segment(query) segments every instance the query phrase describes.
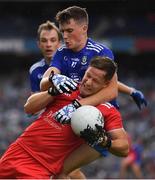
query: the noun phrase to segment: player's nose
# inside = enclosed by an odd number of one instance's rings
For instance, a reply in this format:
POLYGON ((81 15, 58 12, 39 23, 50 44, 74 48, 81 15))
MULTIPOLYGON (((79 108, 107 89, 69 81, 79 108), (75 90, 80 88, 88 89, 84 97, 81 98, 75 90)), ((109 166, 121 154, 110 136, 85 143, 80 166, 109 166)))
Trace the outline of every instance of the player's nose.
POLYGON ((92 84, 92 80, 91 79, 87 79, 87 81, 85 83, 87 87, 91 86, 92 84))
POLYGON ((51 41, 47 41, 46 46, 48 46, 48 47, 52 45, 51 41))
POLYGON ((63 36, 64 39, 66 40, 68 37, 68 33, 64 31, 63 36))

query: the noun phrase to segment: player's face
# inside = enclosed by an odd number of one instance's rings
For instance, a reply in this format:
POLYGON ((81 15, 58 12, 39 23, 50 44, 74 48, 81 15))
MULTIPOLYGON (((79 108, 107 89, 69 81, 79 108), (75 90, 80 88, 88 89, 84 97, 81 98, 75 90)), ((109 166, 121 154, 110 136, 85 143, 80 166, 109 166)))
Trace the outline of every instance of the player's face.
POLYGON ((68 48, 76 52, 81 50, 85 45, 87 40, 87 25, 85 24, 76 22, 74 19, 70 19, 68 23, 64 23, 59 25, 60 30, 62 33, 63 38, 67 48, 68 48))
POLYGON ((107 73, 103 71, 93 67, 89 67, 85 73, 85 74, 82 80, 80 88, 80 93, 82 97, 86 97, 96 93, 104 87, 105 87, 107 83, 104 78, 104 77, 106 74, 107 73))
POLYGON ((50 60, 51 60, 52 57, 56 50, 59 48, 60 44, 60 43, 57 32, 57 31, 53 29, 51 30, 42 30, 40 34, 40 38, 38 44, 41 51, 45 59, 50 60))

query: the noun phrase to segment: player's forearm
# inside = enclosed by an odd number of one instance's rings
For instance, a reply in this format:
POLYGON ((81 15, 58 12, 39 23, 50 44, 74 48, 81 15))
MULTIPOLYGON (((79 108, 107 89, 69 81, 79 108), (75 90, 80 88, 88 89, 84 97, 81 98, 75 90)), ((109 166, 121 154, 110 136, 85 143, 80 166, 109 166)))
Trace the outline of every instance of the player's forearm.
POLYGON ((128 86, 123 83, 122 83, 118 81, 118 88, 119 92, 120 92, 130 95, 134 90, 134 88, 128 86))
POLYGON ((80 100, 79 101, 81 105, 91 105, 95 106, 102 103, 111 101, 112 100, 116 98, 118 93, 113 89, 112 91, 106 90, 104 90, 106 89, 102 90, 96 94, 86 98, 84 98, 80 100))
POLYGON ((52 83, 50 82, 48 77, 46 77, 42 79, 40 83, 40 90, 42 91, 46 91, 48 89, 50 89, 48 88, 52 86, 52 83))
POLYGON ((52 95, 49 95, 47 91, 42 92, 36 93, 30 96, 27 101, 25 105, 24 106, 24 111, 28 114, 34 114, 43 109, 50 103, 54 100, 54 97, 50 96, 52 95))
POLYGON ((117 156, 122 157, 126 157, 128 155, 129 149, 129 145, 127 139, 115 139, 117 140, 112 140, 112 145, 110 149, 109 150, 111 153, 117 156))
POLYGON ((68 174, 74 170, 90 163, 95 160, 101 156, 99 152, 98 152, 93 148, 86 144, 84 144, 82 145, 73 151, 72 152, 69 156, 65 159, 64 164, 62 171, 62 173, 68 174))

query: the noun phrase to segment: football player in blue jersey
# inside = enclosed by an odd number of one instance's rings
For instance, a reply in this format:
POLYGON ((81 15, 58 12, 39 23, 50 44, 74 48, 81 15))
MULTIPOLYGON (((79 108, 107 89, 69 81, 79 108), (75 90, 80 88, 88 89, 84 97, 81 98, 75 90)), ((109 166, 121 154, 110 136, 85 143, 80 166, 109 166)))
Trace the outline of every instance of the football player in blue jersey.
POLYGON ((39 92, 40 90, 40 82, 44 73, 48 69, 52 58, 57 49, 60 47, 62 38, 61 34, 59 30, 53 22, 47 21, 46 22, 41 24, 38 29, 38 40, 37 42, 38 46, 40 49, 43 56, 43 58, 42 59, 31 66, 29 71, 30 77, 31 91, 32 93, 39 92))
MULTIPOLYGON (((54 56, 52 61, 50 65, 51 66, 45 73, 41 82, 41 90, 43 91, 48 89, 51 85, 53 74, 51 71, 54 71, 55 74, 60 74, 65 75, 77 81, 81 80, 87 68, 92 57, 97 56, 104 56, 114 60, 114 56, 111 50, 107 47, 94 41, 89 38, 87 33, 88 29, 88 15, 86 9, 76 6, 72 6, 57 13, 56 18, 59 24, 59 28, 62 33, 65 45, 64 45, 59 48, 54 56)), ((132 96, 133 99, 136 103, 140 110, 143 105, 147 106, 147 103, 142 92, 138 91, 131 87, 129 87, 117 81, 117 74, 115 74, 112 79, 108 86, 109 87, 104 88, 96 94, 90 97, 85 98, 79 101, 83 106, 85 104, 96 105, 106 101, 110 101, 115 98, 116 98, 118 94, 118 90, 122 92, 132 96)), ((58 112, 59 115, 57 120, 60 121, 66 120, 67 122, 70 118, 72 113, 71 111, 66 111, 66 109, 63 109, 58 112), (63 115, 66 114, 66 116, 63 115)), ((69 86, 74 82, 71 82, 66 79, 66 82, 60 85, 68 90, 69 86), (66 85, 67 82, 67 87, 66 85)), ((61 75, 59 75, 59 76, 61 80, 61 75)), ((73 111, 75 109, 72 107, 73 111)))
MULTIPOLYGON (((40 50, 43 56, 43 58, 37 62, 32 65, 29 70, 30 85, 31 89, 31 94, 35 93, 40 91, 40 82, 45 72, 49 67, 51 60, 58 47, 60 47, 61 43, 62 36, 61 33, 58 28, 53 22, 47 21, 44 23, 40 24, 40 25, 37 32, 37 43, 40 50)), ((43 110, 34 115, 33 113, 33 116, 29 114, 28 117, 33 120, 34 119, 40 114, 43 110)))
MULTIPOLYGON (((88 28, 88 15, 85 9, 78 7, 74 6, 56 14, 56 18, 59 23, 59 27, 62 33, 64 39, 65 45, 58 49, 58 50, 53 58, 53 63, 51 63, 51 67, 47 70, 41 82, 41 89, 44 90, 48 89, 51 85, 49 80, 49 76, 52 70, 54 70, 55 74, 60 73, 67 76, 79 81, 81 80, 87 68, 92 57, 99 56, 105 56, 114 59, 112 51, 108 48, 100 44, 95 42, 88 38, 87 34, 88 28), (63 16, 67 18, 65 20, 63 16), (64 13, 66 12, 67 16, 64 13)), ((113 99, 117 96, 117 74, 115 74, 108 87, 98 93, 93 97, 80 100, 81 104, 90 104, 95 105, 102 102, 113 99), (103 96, 106 94, 106 97, 103 96)))
MULTIPOLYGON (((46 22, 41 24, 38 29, 38 42, 37 42, 43 56, 43 59, 42 59, 31 66, 29 72, 30 76, 31 94, 33 94, 40 91, 40 82, 45 72, 49 67, 51 61, 56 50, 60 47, 62 38, 62 36, 59 30, 56 25, 52 22, 50 21, 46 21, 46 22)), ((79 178, 84 179, 85 177, 85 175, 78 169, 69 174, 70 178, 79 179, 79 178)), ((35 119, 42 111, 32 115, 28 115, 31 119, 35 119)))

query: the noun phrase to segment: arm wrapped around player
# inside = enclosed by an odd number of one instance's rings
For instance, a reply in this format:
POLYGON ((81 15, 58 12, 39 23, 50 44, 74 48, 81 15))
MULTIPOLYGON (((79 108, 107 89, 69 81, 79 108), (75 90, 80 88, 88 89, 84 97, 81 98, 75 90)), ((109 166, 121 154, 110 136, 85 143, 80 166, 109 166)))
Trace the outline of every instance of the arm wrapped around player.
POLYGON ((89 126, 83 131, 80 132, 82 138, 85 139, 85 140, 89 145, 93 147, 97 145, 98 145, 104 148, 108 148, 108 150, 111 146, 111 139, 110 137, 105 131, 102 127, 103 126, 99 126, 98 124, 94 125, 96 126, 96 130, 93 129, 89 126))
POLYGON ((49 77, 49 81, 54 85, 59 93, 71 93, 71 92, 76 90, 78 87, 78 83, 76 82, 72 79, 66 76, 59 74, 54 74, 54 72, 52 71, 49 77))

